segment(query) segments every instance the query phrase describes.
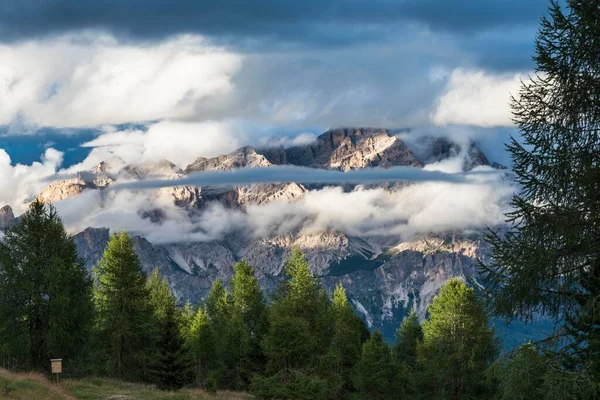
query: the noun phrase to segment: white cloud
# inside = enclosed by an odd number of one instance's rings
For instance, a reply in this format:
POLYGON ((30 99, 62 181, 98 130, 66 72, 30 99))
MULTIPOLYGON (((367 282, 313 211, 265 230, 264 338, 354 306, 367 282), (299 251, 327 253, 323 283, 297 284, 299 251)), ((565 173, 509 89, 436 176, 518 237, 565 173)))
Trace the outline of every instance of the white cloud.
POLYGON ((62 162, 63 158, 63 153, 51 148, 47 148, 40 162, 35 162, 30 165, 26 165, 20 164, 12 165, 10 157, 5 150, 0 149, 0 207, 7 204, 13 207, 17 215, 26 209, 26 203, 34 198, 48 183, 45 179, 55 174, 62 162))
POLYGON ((93 149, 87 158, 81 163, 71 167, 68 171, 86 170, 102 161, 115 156, 119 157, 129 164, 140 164, 145 162, 166 159, 183 168, 199 157, 212 157, 230 152, 242 146, 245 137, 244 133, 239 131, 235 124, 226 122, 192 122, 163 121, 149 125, 146 131, 135 129, 131 130, 113 131, 102 134, 95 139, 82 145, 84 147, 92 147, 93 149))
POLYGON ((432 122, 438 125, 456 124, 461 125, 471 125, 487 127, 512 126, 510 104, 510 95, 516 96, 518 93, 521 74, 505 75, 495 75, 479 70, 466 70, 458 68, 453 70, 450 75, 444 91, 438 100, 436 108, 431 115, 432 122))
POLYGON ((219 240, 234 232, 242 232, 258 237, 268 237, 288 233, 315 233, 327 231, 338 231, 357 236, 395 236, 407 239, 416 234, 437 233, 453 230, 469 230, 502 223, 514 185, 499 174, 484 174, 475 176, 468 183, 454 184, 436 182, 417 183, 393 192, 379 188, 367 189, 360 187, 351 192, 345 192, 338 186, 307 192, 304 197, 296 201, 276 201, 260 205, 248 205, 245 211, 227 208, 217 202, 207 204, 202 210, 190 215, 188 211, 174 205, 168 192, 123 190, 119 191, 106 191, 90 190, 77 197, 61 201, 56 204, 58 211, 71 231, 76 232, 88 227, 107 227, 113 230, 125 228, 134 234, 142 235, 154 243, 219 240), (158 224, 143 216, 141 210, 150 211, 159 208, 164 212, 164 220, 158 224))
POLYGON ((68 36, 58 38, 36 40, 10 45, 0 45, 0 124, 7 124, 20 119, 41 126, 68 127, 80 127, 175 118, 186 118, 195 115, 199 103, 210 103, 214 97, 222 96, 233 90, 232 77, 241 69, 242 57, 208 45, 200 36, 185 36, 150 45, 123 44, 110 37, 94 37, 81 40, 68 36))

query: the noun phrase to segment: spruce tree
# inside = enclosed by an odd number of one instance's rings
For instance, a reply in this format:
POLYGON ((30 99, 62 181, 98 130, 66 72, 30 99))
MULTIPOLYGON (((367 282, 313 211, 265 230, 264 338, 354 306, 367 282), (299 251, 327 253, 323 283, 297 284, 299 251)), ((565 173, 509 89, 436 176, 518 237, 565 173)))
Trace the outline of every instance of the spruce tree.
POLYGON ((511 225, 505 234, 493 233, 488 237, 493 249, 491 265, 482 265, 487 286, 491 288, 494 312, 508 320, 515 318, 530 320, 541 314, 554 318, 563 329, 558 333, 564 335, 554 343, 564 349, 563 354, 572 368, 586 368, 590 363, 600 381, 600 249, 600 100, 600 0, 566 0, 566 10, 552 0, 548 17, 544 17, 535 40, 535 74, 521 84, 519 96, 512 101, 514 120, 519 129, 521 140, 512 139, 508 146, 520 190, 511 201, 513 210, 506 216, 511 225))
POLYGON ((210 371, 216 364, 217 351, 215 334, 212 328, 210 319, 207 313, 203 308, 199 307, 190 321, 190 325, 185 334, 186 345, 192 356, 195 374, 195 385, 204 388, 210 371))
POLYGON ((156 357, 152 362, 152 374, 153 380, 160 388, 172 390, 180 388, 191 381, 190 359, 180 329, 178 321, 177 310, 174 306, 165 310, 164 318, 159 324, 159 330, 158 349, 156 357))
POLYGON ((240 347, 243 343, 245 339, 244 334, 241 330, 238 316, 234 314, 233 301, 232 296, 219 279, 216 279, 213 283, 205 300, 205 305, 206 311, 210 319, 211 327, 215 336, 215 346, 218 357, 211 370, 212 376, 216 379, 218 387, 225 388, 234 388, 239 384, 238 356, 240 352, 240 347))
POLYGON ((416 314, 412 309, 408 316, 403 319, 396 333, 396 342, 394 348, 394 353, 397 361, 401 363, 406 363, 410 368, 415 367, 417 362, 417 348, 423 339, 423 331, 416 314))
POLYGON ((484 373, 494 360, 498 351, 498 344, 493 331, 488 325, 488 319, 484 309, 476 297, 475 291, 458 278, 447 281, 429 307, 429 318, 422 323, 423 342, 418 345, 419 368, 423 373, 421 384, 421 391, 434 398, 457 399, 477 399, 490 396, 492 390, 486 381, 484 373))
POLYGON ((247 262, 243 261, 234 265, 234 274, 231 283, 234 313, 232 323, 242 330, 240 340, 241 352, 237 365, 244 386, 248 385, 251 375, 263 371, 266 361, 262 352, 261 343, 267 328, 267 319, 266 306, 261 286, 254 275, 254 270, 247 262))
POLYGON ((177 389, 191 381, 191 360, 185 346, 181 330, 183 315, 176 305, 176 299, 166 279, 160 276, 159 269, 155 269, 148 279, 146 285, 149 292, 150 303, 153 311, 158 336, 157 351, 151 364, 152 374, 152 380, 164 389, 177 389))
POLYGON ((363 322, 354 312, 348 301, 345 290, 341 284, 338 284, 333 292, 331 309, 333 316, 333 333, 327 359, 328 373, 328 380, 330 384, 331 398, 347 398, 352 389, 352 369, 361 356, 363 332, 365 328, 363 322))
POLYGON ((66 232, 56 210, 51 206, 36 199, 31 203, 27 212, 20 218, 19 222, 6 230, 4 239, 0 244, 0 344, 1 355, 9 366, 43 370, 48 368, 50 358, 63 358, 67 364, 81 357, 88 340, 93 316, 93 306, 91 292, 91 282, 78 258, 74 240, 66 232))
POLYGON ((382 400, 402 398, 402 394, 396 390, 396 383, 397 371, 388 345, 384 342, 383 337, 380 332, 375 331, 367 341, 363 345, 360 359, 354 369, 354 384, 357 390, 356 399, 365 399, 382 400))
POLYGON ((322 369, 331 340, 332 326, 332 317, 330 313, 329 300, 325 291, 311 272, 303 254, 294 248, 284 267, 286 276, 274 298, 269 313, 269 329, 263 340, 263 350, 267 358, 267 365, 265 375, 255 377, 252 383, 252 391, 260 397, 277 398, 327 398, 327 382, 319 373, 322 369))
POLYGON ((155 320, 145 276, 143 275, 138 257, 134 251, 131 237, 124 231, 112 235, 107 245, 103 256, 95 270, 95 300, 97 312, 97 329, 98 347, 104 352, 102 370, 107 374, 128 379, 149 379, 149 365, 156 353, 157 332, 155 326, 155 320))

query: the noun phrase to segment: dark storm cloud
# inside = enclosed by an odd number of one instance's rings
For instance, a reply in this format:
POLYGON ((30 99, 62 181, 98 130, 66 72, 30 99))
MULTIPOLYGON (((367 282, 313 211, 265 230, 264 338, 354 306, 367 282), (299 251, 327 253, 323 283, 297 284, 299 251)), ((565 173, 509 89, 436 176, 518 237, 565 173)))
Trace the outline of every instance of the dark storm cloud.
POLYGON ((296 1, 274 0, 182 0, 176 1, 154 0, 4 0, 0 6, 0 34, 3 40, 16 40, 87 29, 106 30, 118 36, 138 40, 155 40, 182 33, 196 33, 209 36, 219 42, 240 46, 255 43, 273 42, 308 43, 315 45, 347 44, 386 38, 386 30, 412 23, 426 26, 433 30, 462 34, 515 26, 535 26, 539 17, 545 10, 547 0, 339 0, 310 0, 296 1))

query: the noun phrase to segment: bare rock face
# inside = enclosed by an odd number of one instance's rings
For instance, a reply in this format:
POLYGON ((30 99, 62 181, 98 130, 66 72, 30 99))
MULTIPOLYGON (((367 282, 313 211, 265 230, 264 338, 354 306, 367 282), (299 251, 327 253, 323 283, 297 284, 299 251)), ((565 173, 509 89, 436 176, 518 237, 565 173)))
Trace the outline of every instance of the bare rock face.
POLYGON ((78 195, 87 189, 98 189, 106 187, 114 182, 113 178, 107 174, 107 162, 102 162, 89 171, 81 171, 76 174, 76 177, 52 182, 39 193, 38 197, 42 202, 54 203, 78 195))
POLYGON ((359 128, 361 129, 337 129, 326 132, 318 137, 316 142, 309 145, 292 147, 286 150, 287 162, 291 164, 323 168, 333 168, 345 171, 358 168, 373 167, 379 166, 384 167, 399 166, 422 166, 410 149, 398 138, 384 129, 359 128))
POLYGON ((191 164, 186 167, 185 172, 186 174, 201 171, 228 170, 245 167, 264 167, 272 165, 265 156, 256 152, 254 148, 248 146, 239 149, 227 155, 222 155, 212 158, 207 158, 201 157, 197 159, 191 164))
POLYGON ((1 208, 0 209, 0 230, 4 229, 10 226, 14 223, 15 219, 15 217, 12 208, 8 205, 6 205, 1 208))

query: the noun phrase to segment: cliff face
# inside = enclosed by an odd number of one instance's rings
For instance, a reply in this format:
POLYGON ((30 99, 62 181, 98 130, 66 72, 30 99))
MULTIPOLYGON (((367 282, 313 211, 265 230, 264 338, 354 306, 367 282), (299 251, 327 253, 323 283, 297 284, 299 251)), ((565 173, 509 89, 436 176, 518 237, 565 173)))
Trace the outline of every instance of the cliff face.
POLYGON ((15 217, 12 208, 7 205, 0 208, 0 230, 1 230, 11 225, 15 221, 15 217))
POLYGON ((290 164, 323 168, 333 168, 345 171, 353 169, 378 166, 382 167, 399 166, 423 166, 410 149, 398 138, 385 129, 376 129, 366 128, 350 129, 346 128, 328 131, 317 138, 316 142, 309 145, 292 147, 286 150, 286 161, 290 164))
MULTIPOLYGON (((134 245, 146 273, 157 267, 169 282, 180 301, 200 301, 205 297, 213 281, 218 278, 227 283, 231 280, 234 262, 244 259, 255 267, 256 274, 267 293, 273 291, 282 277, 285 260, 292 248, 297 247, 305 253, 313 271, 330 291, 339 283, 343 284, 355 309, 372 328, 380 328, 390 338, 398 324, 410 309, 415 309, 420 316, 424 316, 428 305, 442 284, 451 276, 476 277, 476 258, 485 257, 486 249, 476 234, 467 238, 460 234, 429 235, 406 242, 397 236, 361 237, 333 230, 306 232, 297 229, 256 238, 250 232, 236 231, 219 240, 174 242, 166 244, 153 243, 142 237, 134 237, 134 245)), ((53 182, 39 195, 46 200, 55 202, 91 190, 101 190, 119 180, 175 179, 197 172, 288 164, 346 171, 359 168, 372 167, 408 166, 419 167, 465 154, 462 167, 465 171, 481 165, 490 165, 486 157, 472 142, 465 148, 446 139, 430 138, 418 152, 414 152, 392 132, 384 129, 355 128, 327 131, 312 144, 288 148, 278 147, 259 149, 244 147, 232 153, 211 158, 199 158, 182 170, 167 160, 136 166, 100 164, 90 171, 81 171, 76 178, 53 182)), ((206 187, 185 186, 157 189, 157 195, 168 194, 176 206, 186 211, 191 218, 197 218, 213 203, 244 213, 250 205, 275 202, 295 202, 312 189, 299 183, 291 182, 282 184, 254 184, 246 186, 206 187)), ((96 265, 110 236, 107 229, 89 228, 75 235, 78 251, 88 269, 96 265)), ((168 213, 159 208, 150 210, 140 210, 159 230, 168 213)), ((0 212, 0 228, 15 217, 3 208, 0 212)), ((402 184, 378 185, 390 191, 401 189, 402 184)))

